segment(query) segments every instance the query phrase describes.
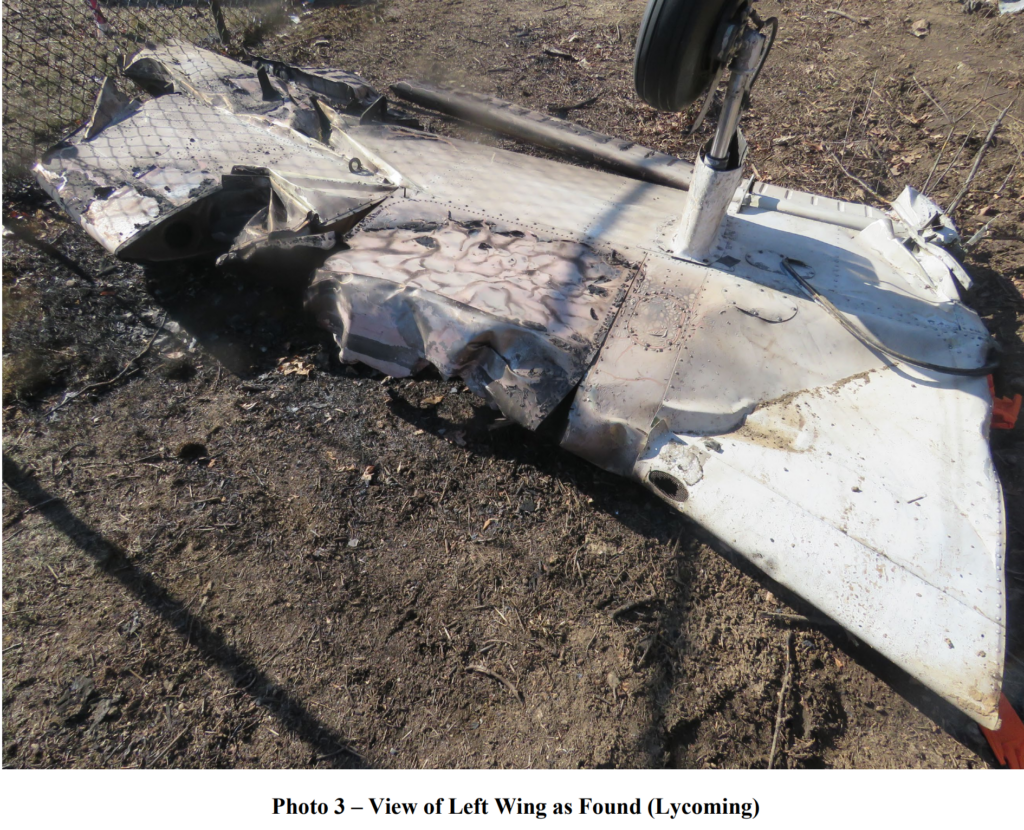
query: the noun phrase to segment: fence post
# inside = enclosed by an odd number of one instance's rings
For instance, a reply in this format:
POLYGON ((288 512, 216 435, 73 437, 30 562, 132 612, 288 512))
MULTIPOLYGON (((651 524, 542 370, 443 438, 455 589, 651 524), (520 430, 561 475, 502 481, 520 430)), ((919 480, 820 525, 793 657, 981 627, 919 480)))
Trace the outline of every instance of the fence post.
POLYGON ((227 27, 219 0, 210 0, 211 9, 220 39, 225 46, 229 45, 230 37, 230 33, 227 27))

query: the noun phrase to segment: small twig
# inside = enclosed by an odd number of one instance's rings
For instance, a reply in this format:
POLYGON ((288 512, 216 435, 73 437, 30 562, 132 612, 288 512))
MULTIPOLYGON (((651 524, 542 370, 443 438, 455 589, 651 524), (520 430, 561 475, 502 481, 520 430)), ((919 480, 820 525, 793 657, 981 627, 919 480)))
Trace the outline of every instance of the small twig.
POLYGON ((179 732, 161 751, 150 759, 149 764, 152 765, 161 758, 174 747, 181 738, 185 735, 188 730, 188 726, 179 732))
POLYGON ((525 702, 523 694, 520 691, 510 680, 480 665, 471 665, 467 667, 466 671, 476 673, 487 677, 496 681, 507 688, 521 702, 525 702))
POLYGON ((515 614, 522 630, 526 632, 526 628, 520 613, 515 605, 509 602, 509 605, 515 614))
POLYGON ((929 184, 937 169, 945 149, 953 135, 956 126, 952 126, 935 159, 934 163, 924 184, 921 189, 921 193, 927 193, 929 184))
POLYGON ((872 95, 875 95, 875 88, 877 81, 878 73, 877 69, 874 75, 865 101, 864 110, 861 117, 861 124, 865 124, 871 108, 872 100, 872 95))
POLYGON ((823 627, 837 626, 838 624, 831 620, 821 617, 812 617, 804 615, 779 612, 763 611, 758 611, 758 615, 767 618, 797 624, 802 624, 823 627))
POLYGON ((361 761, 365 761, 365 759, 357 752, 349 747, 345 746, 324 755, 315 756, 312 763, 319 763, 319 762, 336 756, 345 753, 349 754, 361 761))
POLYGON ((24 510, 24 514, 27 514, 39 509, 51 503, 59 500, 59 497, 53 497, 28 507, 24 510))
POLYGON ((786 667, 782 685, 779 695, 779 701, 773 737, 768 764, 768 769, 773 769, 776 749, 784 719, 785 704, 788 694, 792 673, 792 667, 791 654, 793 642, 793 633, 789 632, 786 643, 786 667))
POLYGON ((500 645, 506 645, 512 648, 512 643, 502 640, 489 640, 484 643, 477 653, 482 655, 492 650, 500 645))
POLYGON ((1020 152, 1017 158, 1011 166, 1010 170, 1000 187, 994 195, 994 198, 998 198, 1009 183, 1015 171, 1018 164, 1024 156, 1024 151, 1020 152))
POLYGON ((554 113, 566 113, 570 111, 585 108, 597 102, 599 96, 593 96, 577 103, 561 106, 553 104, 547 104, 548 111, 554 113))
POLYGON ((970 172, 962 188, 947 209, 946 213, 952 215, 968 191, 980 167, 984 155, 994 139, 995 135, 1007 113, 1017 100, 1017 95, 1013 100, 1003 109, 993 123, 976 156, 970 172))
POLYGON ((542 50, 544 54, 546 54, 550 56, 572 61, 577 63, 578 59, 575 56, 568 52, 554 47, 546 47, 542 50))
POLYGON ((73 260, 51 244, 37 237, 30 228, 17 221, 6 219, 3 224, 4 228, 21 241, 34 247, 57 261, 70 271, 91 284, 95 284, 95 278, 73 260))
POLYGON ((64 398, 44 415, 44 420, 65 405, 85 394, 114 384, 127 375, 134 366, 134 364, 148 353, 157 337, 163 330, 167 316, 150 338, 143 350, 130 359, 118 374, 108 380, 89 384, 77 392, 65 394, 64 398))
POLYGON ((637 664, 637 665, 641 666, 645 665, 646 660, 657 641, 657 636, 653 635, 648 640, 647 645, 637 664))
POLYGON ((860 25, 868 25, 870 22, 870 18, 866 17, 855 17, 847 13, 837 9, 827 9, 823 12, 827 15, 832 15, 844 18, 860 25))
POLYGON ((830 156, 844 174, 862 187, 870 194, 880 201, 888 205, 892 205, 892 202, 879 194, 869 185, 862 179, 846 169, 842 163, 834 153, 829 152, 830 156))
POLYGON ((6 530, 21 521, 26 515, 51 503, 59 500, 59 497, 53 497, 42 502, 29 506, 22 510, 8 522, 3 525, 3 529, 6 530))
POLYGON ((6 647, 2 648, 2 653, 6 653, 9 651, 18 649, 23 647, 25 643, 21 642, 20 643, 16 643, 6 647))
MULTIPOLYGON (((937 169, 944 151, 955 131, 956 125, 977 108, 981 103, 986 103, 988 99, 981 99, 951 121, 951 126, 950 131, 943 143, 923 187, 921 189, 921 193, 927 193, 930 182, 937 169)), ((936 183, 936 188, 948 171, 950 168, 947 168, 936 183)), ((967 141, 966 138, 964 144, 961 148, 961 153, 964 145, 966 146, 967 141)), ((958 153, 956 158, 960 157, 958 153)))
POLYGON ((968 239, 963 245, 964 249, 969 251, 986 237, 992 225, 998 217, 994 217, 968 239))
POLYGON ((913 74, 912 79, 917 86, 928 99, 938 108, 949 124, 954 123, 948 114, 938 101, 932 96, 918 80, 913 74))
POLYGON ((610 618, 614 620, 623 615, 641 606, 654 602, 658 599, 657 595, 651 595, 622 605, 610 612, 610 618))
POLYGON ((950 163, 936 181, 934 189, 937 189, 945 177, 955 165, 970 139, 973 137, 973 129, 968 132, 960 148, 950 163))
POLYGON ((840 152, 840 157, 845 157, 846 150, 848 145, 849 135, 855 113, 856 104, 854 103, 852 106, 846 130, 844 137, 843 146, 840 152))

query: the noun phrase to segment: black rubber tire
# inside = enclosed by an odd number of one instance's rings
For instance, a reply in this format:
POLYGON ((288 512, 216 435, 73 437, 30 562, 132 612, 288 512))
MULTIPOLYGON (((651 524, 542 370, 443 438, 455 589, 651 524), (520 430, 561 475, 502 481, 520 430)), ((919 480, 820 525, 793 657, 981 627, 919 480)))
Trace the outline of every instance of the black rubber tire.
POLYGON ((640 99, 660 110, 676 112, 685 109, 707 89, 718 69, 716 54, 725 27, 741 7, 749 5, 749 0, 649 0, 638 36, 634 64, 635 87, 640 99))

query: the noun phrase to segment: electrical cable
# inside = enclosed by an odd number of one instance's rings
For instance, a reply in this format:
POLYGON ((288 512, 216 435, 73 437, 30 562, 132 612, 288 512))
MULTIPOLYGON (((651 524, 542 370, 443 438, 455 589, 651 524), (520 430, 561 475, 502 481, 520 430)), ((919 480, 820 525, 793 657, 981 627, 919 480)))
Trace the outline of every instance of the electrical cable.
POLYGON ((781 261, 786 272, 796 280, 804 290, 851 334, 863 344, 869 348, 901 362, 913 365, 924 369, 957 376, 983 376, 991 374, 999 365, 998 359, 991 359, 981 366, 972 368, 961 368, 930 363, 905 355, 886 346, 855 325, 825 297, 818 292, 810 283, 795 270, 793 266, 807 266, 802 262, 785 257, 781 261))

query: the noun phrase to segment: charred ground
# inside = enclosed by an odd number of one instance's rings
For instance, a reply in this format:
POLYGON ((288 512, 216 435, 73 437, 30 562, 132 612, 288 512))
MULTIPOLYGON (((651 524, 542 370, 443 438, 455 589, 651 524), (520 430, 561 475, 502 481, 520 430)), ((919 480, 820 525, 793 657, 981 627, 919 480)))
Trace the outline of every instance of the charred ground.
MULTIPOLYGON (((337 363, 332 345, 301 310, 301 286, 275 285, 197 265, 145 270, 107 257, 33 187, 6 180, 3 216, 22 236, 4 238, 3 293, 3 759, 6 766, 43 767, 524 767, 765 766, 778 721, 777 767, 970 767, 992 761, 975 726, 835 628, 784 616, 815 614, 701 535, 645 491, 561 452, 552 440, 503 423, 455 379, 396 380, 337 363), (60 252, 71 265, 39 249, 40 241, 60 252)), ((1024 102, 1016 99, 1024 73, 1024 16, 992 17, 943 0, 765 2, 761 14, 778 14, 782 30, 745 122, 754 168, 767 181, 875 203, 923 183, 942 205, 956 198, 996 115, 1015 99, 954 216, 966 238, 990 224, 966 260, 978 285, 971 300, 1005 348, 1000 391, 1024 393, 1024 200, 1024 102), (922 18, 930 24, 923 39, 911 31, 922 18)), ((252 50, 295 62, 355 69, 381 88, 406 76, 447 81, 543 110, 571 107, 567 116, 590 127, 689 157, 707 137, 681 138, 687 117, 656 113, 632 94, 630 60, 643 3, 384 0, 375 4, 319 10, 252 50)), ((1021 704, 1024 443, 1018 431, 992 435, 1008 508, 1010 631, 1006 690, 1021 704)), ((449 121, 424 116, 438 132, 470 133, 449 121)))

